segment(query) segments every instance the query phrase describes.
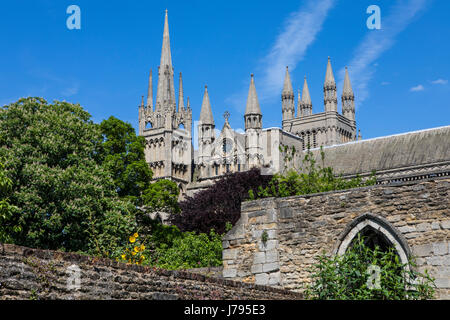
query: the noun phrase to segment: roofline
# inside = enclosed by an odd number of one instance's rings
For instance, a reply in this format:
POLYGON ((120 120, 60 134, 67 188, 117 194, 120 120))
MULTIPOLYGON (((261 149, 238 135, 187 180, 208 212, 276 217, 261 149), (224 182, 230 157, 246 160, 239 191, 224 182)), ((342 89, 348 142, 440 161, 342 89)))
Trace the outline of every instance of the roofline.
MULTIPOLYGON (((396 134, 391 135, 372 138, 364 140, 355 141, 351 141, 346 143, 336 145, 328 146, 323 146, 323 149, 327 149, 337 147, 353 144, 356 144, 365 142, 378 140, 385 139, 393 137, 402 136, 411 134, 415 134, 425 132, 444 129, 446 128, 450 129, 450 125, 446 125, 448 126, 443 126, 432 128, 424 129, 396 134)), ((311 150, 317 150, 321 148, 319 147, 317 148, 309 149, 311 150)))

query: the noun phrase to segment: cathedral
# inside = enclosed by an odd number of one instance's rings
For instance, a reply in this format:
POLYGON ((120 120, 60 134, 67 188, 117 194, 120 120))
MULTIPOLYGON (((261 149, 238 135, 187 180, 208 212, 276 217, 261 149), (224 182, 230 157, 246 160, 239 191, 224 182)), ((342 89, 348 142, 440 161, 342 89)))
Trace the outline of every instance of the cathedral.
POLYGON ((263 115, 258 99, 254 75, 251 74, 245 113, 244 116, 245 132, 232 130, 228 121, 229 113, 224 113, 225 122, 218 136, 216 134, 214 118, 207 86, 205 86, 199 121, 195 123, 198 137, 198 150, 194 150, 192 140, 192 111, 188 97, 185 105, 182 74, 179 74, 178 103, 175 98, 174 73, 171 56, 168 17, 166 10, 160 64, 158 68, 157 98, 153 100, 152 70, 150 70, 147 101, 143 97, 139 110, 139 135, 144 136, 146 141, 145 156, 154 174, 154 179, 170 179, 177 183, 182 194, 191 194, 212 184, 214 180, 226 173, 244 171, 254 167, 264 168, 272 173, 281 171, 284 165, 284 155, 282 150, 285 146, 299 150, 335 145, 357 140, 355 115, 354 96, 349 77, 348 70, 346 70, 343 92, 341 97, 343 114, 338 113, 337 90, 330 59, 328 57, 324 86, 324 112, 313 114, 311 100, 306 77, 304 83, 302 94, 298 93, 296 107, 295 96, 288 68, 286 67, 283 89, 281 93, 281 106, 282 128, 263 128, 263 115))

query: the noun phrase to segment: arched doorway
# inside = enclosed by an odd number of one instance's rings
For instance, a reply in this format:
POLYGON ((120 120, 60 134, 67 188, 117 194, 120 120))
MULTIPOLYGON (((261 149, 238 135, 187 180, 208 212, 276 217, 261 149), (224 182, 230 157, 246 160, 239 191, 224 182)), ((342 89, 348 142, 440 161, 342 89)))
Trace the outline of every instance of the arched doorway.
POLYGON ((339 237, 339 240, 335 248, 334 253, 342 256, 352 244, 352 243, 359 233, 364 239, 364 243, 372 249, 374 249, 376 245, 383 251, 387 251, 390 247, 394 248, 402 264, 407 265, 408 270, 408 259, 411 252, 405 238, 403 237, 401 233, 384 218, 371 214, 364 214, 351 222, 339 237))

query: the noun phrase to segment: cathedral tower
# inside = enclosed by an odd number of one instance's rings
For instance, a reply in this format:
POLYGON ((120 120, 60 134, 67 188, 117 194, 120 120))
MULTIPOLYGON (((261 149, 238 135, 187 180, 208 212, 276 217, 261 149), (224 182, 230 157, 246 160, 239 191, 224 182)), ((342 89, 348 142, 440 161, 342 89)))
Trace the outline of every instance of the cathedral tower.
POLYGON ((175 98, 174 75, 174 70, 171 56, 169 32, 168 15, 166 10, 165 15, 162 47, 161 52, 160 66, 158 68, 158 79, 155 105, 153 102, 152 70, 150 70, 148 88, 147 103, 145 107, 143 100, 139 109, 139 134, 145 137, 146 143, 145 153, 147 161, 151 167, 154 179, 160 179, 164 178, 176 181, 182 191, 189 182, 191 178, 192 146, 191 138, 192 116, 192 111, 189 106, 185 109, 184 102, 182 78, 180 72, 179 87, 178 106, 175 98))

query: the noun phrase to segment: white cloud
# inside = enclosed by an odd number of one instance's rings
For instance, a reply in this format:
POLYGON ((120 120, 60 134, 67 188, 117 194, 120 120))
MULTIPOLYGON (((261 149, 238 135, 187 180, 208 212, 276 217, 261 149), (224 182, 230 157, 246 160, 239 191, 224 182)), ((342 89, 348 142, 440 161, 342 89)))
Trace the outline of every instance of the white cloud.
MULTIPOLYGON (((260 102, 265 100, 272 99, 279 96, 282 89, 286 66, 289 66, 290 71, 294 70, 299 61, 303 60, 308 48, 315 40, 318 33, 322 30, 322 26, 331 8, 332 8, 336 0, 309 0, 296 11, 290 14, 284 23, 282 29, 268 53, 264 58, 260 60, 257 69, 262 71, 255 74, 255 82, 260 102)), ((247 90, 235 94, 230 97, 227 102, 232 104, 241 112, 245 109, 248 86, 250 82, 250 76, 243 82, 247 84, 247 90)))
POLYGON ((424 86, 420 84, 416 86, 411 88, 410 89, 411 92, 416 92, 425 90, 424 86))
MULTIPOLYGON (((407 1, 399 1, 392 7, 386 16, 382 10, 381 30, 368 30, 367 34, 363 39, 354 52, 353 58, 349 61, 349 72, 355 94, 356 104, 357 108, 369 95, 369 89, 368 85, 376 71, 376 67, 374 63, 382 54, 393 46, 397 37, 413 20, 421 11, 425 9, 427 0, 409 0, 407 1)), ((345 74, 345 70, 343 67, 339 72, 340 83, 342 84, 345 74)))
POLYGON ((448 82, 448 80, 442 79, 437 79, 437 80, 430 82, 433 84, 437 84, 446 85, 448 82))
POLYGON ((64 96, 69 97, 75 95, 79 92, 79 84, 76 82, 71 85, 63 89, 61 93, 64 96))

